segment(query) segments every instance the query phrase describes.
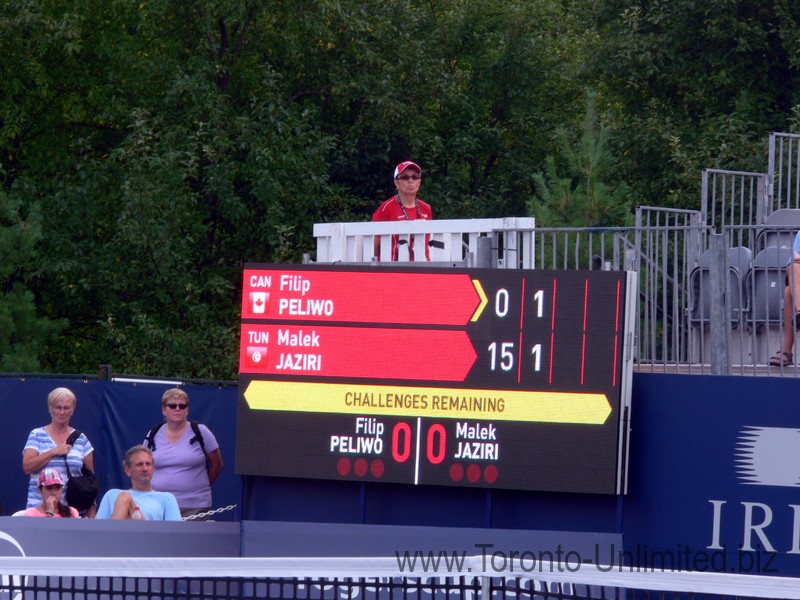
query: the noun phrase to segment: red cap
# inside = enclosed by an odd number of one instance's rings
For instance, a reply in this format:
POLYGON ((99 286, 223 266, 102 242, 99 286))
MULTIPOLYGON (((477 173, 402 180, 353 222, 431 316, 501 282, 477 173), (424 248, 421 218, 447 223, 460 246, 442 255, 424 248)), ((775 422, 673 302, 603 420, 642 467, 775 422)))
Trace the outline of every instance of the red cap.
POLYGON ((421 168, 415 163, 411 161, 405 161, 398 164, 395 169, 393 178, 395 179, 404 171, 410 168, 414 170, 418 173, 421 173, 421 168))
POLYGON ((42 486, 59 485, 63 486, 64 482, 63 478, 59 471, 51 468, 48 468, 41 471, 39 475, 39 485, 42 486))

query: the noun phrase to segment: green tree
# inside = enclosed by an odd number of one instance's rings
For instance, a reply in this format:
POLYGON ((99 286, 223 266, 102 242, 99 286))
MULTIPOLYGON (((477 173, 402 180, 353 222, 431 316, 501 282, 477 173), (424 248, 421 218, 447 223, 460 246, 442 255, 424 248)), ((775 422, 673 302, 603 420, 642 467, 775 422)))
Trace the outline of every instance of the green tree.
POLYGON ((29 280, 26 273, 35 253, 35 245, 41 235, 39 211, 35 206, 23 211, 21 203, 0 190, 0 370, 8 372, 39 372, 51 348, 51 342, 64 324, 38 316, 34 295, 27 286, 29 280))
POLYGON ((552 149, 554 129, 581 112, 573 59, 579 46, 575 19, 563 3, 549 0, 498 2, 494 0, 388 3, 369 0, 264 3, 253 0, 226 0, 214 4, 169 2, 125 3, 79 0, 73 3, 15 0, 0 6, 0 63, 4 84, 0 91, 2 188, 29 206, 42 206, 42 236, 23 276, 43 316, 67 323, 41 364, 44 370, 82 372, 108 362, 119 372, 185 377, 232 378, 236 375, 240 278, 243 262, 293 262, 314 249, 312 223, 365 219, 391 189, 390 166, 404 158, 417 159, 426 169, 425 195, 440 218, 524 214, 526 199, 533 193, 535 168, 552 149))
POLYGON ((630 3, 619 0, 604 0, 590 5, 599 36, 587 73, 597 82, 606 106, 616 114, 615 154, 625 157, 619 174, 631 185, 638 202, 696 208, 701 168, 721 168, 766 171, 766 140, 770 131, 787 130, 798 96, 797 30, 800 23, 800 5, 786 1, 767 3, 752 0, 714 0, 700 4, 687 0, 630 3))
POLYGON ((629 225, 631 220, 631 210, 628 186, 617 178, 615 166, 616 162, 610 151, 609 142, 611 133, 609 127, 599 122, 595 106, 595 94, 591 93, 587 95, 585 117, 575 140, 567 128, 559 128, 556 133, 559 151, 558 156, 548 156, 545 161, 545 172, 536 174, 537 196, 529 202, 529 213, 537 218, 537 224, 549 227, 603 227, 629 225))

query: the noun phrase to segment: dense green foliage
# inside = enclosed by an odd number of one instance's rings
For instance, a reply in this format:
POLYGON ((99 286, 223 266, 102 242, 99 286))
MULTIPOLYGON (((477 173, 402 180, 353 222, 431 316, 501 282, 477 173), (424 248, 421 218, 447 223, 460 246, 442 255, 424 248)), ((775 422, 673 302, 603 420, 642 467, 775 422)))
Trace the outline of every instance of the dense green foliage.
POLYGON ((532 214, 553 225, 605 225, 625 223, 637 203, 695 207, 702 167, 763 170, 768 131, 792 131, 800 116, 797 86, 800 63, 800 10, 794 2, 714 1, 702 5, 687 1, 627 3, 616 0, 434 0, 430 2, 357 0, 282 1, 228 0, 210 3, 7 0, 0 7, 0 359, 0 370, 86 372, 108 363, 119 373, 230 379, 236 375, 240 276, 243 262, 290 262, 313 250, 312 225, 316 222, 364 220, 391 191, 391 165, 410 157, 425 167, 424 195, 440 218, 488 217, 532 214))
POLYGON ((765 171, 768 132, 793 130, 794 114, 800 106, 799 49, 800 4, 792 1, 724 0, 631 3, 621 0, 604 0, 596 4, 598 42, 590 64, 615 119, 616 147, 621 177, 632 185, 635 196, 647 203, 697 208, 700 169, 713 168, 765 171))

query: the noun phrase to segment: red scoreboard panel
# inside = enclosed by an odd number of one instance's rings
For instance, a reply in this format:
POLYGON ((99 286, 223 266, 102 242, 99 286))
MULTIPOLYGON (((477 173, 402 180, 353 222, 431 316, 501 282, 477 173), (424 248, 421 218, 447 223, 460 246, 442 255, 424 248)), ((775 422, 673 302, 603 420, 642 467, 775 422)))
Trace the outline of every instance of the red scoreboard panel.
POLYGON ((238 474, 611 494, 624 492, 630 394, 633 305, 636 295, 636 274, 624 272, 321 266, 317 265, 247 265, 244 271, 240 355, 240 382, 236 463, 238 474))

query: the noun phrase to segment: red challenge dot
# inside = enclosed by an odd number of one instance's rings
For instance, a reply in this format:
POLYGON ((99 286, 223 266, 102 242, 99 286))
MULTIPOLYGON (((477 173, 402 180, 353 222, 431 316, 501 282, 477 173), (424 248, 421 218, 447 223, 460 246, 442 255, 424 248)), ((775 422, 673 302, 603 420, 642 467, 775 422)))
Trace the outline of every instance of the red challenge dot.
POLYGON ((454 463, 450 468, 449 472, 451 480, 455 482, 460 482, 464 475, 464 470, 462 465, 458 463, 454 463))
POLYGON ((337 466, 337 471, 341 476, 345 476, 349 474, 351 469, 351 463, 349 459, 345 457, 339 459, 337 466))
POLYGON ((479 466, 475 464, 472 464, 467 467, 466 475, 467 473, 467 478, 469 482, 473 483, 477 482, 480 478, 481 470, 479 466))
POLYGON ((354 467, 354 471, 357 476, 362 477, 367 473, 368 467, 367 461, 363 458, 358 458, 355 462, 354 467))
POLYGON ((498 475, 498 468, 494 465, 488 465, 484 470, 484 478, 487 483, 492 484, 496 482, 498 475))
POLYGON ((382 459, 376 459, 371 462, 370 468, 370 472, 374 477, 379 478, 384 474, 385 467, 384 463, 382 459))

